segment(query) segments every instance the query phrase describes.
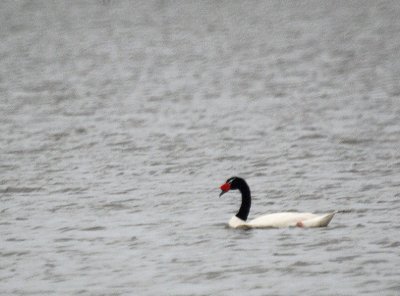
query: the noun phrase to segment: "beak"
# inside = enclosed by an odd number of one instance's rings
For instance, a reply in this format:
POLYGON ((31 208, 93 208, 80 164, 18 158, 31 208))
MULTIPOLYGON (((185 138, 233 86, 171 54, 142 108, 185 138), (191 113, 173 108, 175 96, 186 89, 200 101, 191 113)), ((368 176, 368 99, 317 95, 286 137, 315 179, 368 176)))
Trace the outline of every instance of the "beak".
POLYGON ((226 183, 220 186, 221 192, 219 196, 220 197, 231 189, 231 185, 228 183, 226 183))

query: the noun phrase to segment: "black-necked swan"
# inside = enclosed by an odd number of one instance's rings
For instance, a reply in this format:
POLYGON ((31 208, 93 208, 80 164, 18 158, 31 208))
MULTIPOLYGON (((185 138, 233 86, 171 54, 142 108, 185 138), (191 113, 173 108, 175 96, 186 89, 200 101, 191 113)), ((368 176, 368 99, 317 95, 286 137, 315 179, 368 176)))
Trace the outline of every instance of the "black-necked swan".
POLYGON ((287 212, 276 213, 263 215, 250 221, 246 222, 248 217, 251 205, 251 196, 250 189, 245 180, 239 177, 230 177, 224 184, 220 186, 221 192, 220 197, 230 190, 239 190, 242 196, 242 200, 240 208, 237 214, 230 219, 229 226, 233 228, 278 228, 295 226, 300 227, 324 227, 328 225, 335 213, 331 213, 320 215, 309 213, 287 212))

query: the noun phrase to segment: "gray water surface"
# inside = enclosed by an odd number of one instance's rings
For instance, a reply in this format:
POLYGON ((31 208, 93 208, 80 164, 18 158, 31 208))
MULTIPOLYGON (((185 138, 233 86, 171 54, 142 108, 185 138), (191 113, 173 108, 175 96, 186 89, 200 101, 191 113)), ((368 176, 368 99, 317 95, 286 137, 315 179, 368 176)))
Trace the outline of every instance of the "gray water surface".
POLYGON ((120 1, 1 1, 0 7, 0 295, 399 295, 400 287, 400 34, 400 1, 120 1), (247 179, 253 194, 253 207, 249 216, 280 211, 338 212, 328 228, 308 229, 231 230, 225 225, 240 205, 239 193, 232 192, 219 199, 219 185, 235 174, 247 179))

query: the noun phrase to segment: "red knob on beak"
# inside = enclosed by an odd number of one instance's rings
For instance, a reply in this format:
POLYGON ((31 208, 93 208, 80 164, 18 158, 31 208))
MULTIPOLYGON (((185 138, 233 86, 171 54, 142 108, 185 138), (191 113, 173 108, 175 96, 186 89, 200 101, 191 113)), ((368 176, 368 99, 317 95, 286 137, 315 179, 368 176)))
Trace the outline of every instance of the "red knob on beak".
POLYGON ((226 183, 220 186, 220 188, 221 190, 226 192, 230 190, 231 186, 229 183, 226 183))
POLYGON ((228 183, 226 183, 220 186, 221 191, 222 190, 219 196, 221 197, 224 193, 228 192, 231 188, 231 185, 228 183))

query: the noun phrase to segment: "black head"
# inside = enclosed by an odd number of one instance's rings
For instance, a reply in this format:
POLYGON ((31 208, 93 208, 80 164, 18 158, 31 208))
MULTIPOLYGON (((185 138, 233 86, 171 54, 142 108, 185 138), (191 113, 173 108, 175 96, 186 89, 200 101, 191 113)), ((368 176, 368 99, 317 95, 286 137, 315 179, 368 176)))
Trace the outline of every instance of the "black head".
POLYGON ((241 184, 242 184, 245 182, 242 178, 234 176, 226 180, 226 182, 222 185, 220 186, 221 192, 219 196, 221 197, 222 195, 230 190, 236 190, 240 188, 241 184))
POLYGON ((242 202, 239 211, 235 216, 244 221, 246 221, 249 214, 250 209, 251 205, 251 196, 250 189, 245 180, 239 177, 232 177, 228 179, 227 179, 225 183, 224 184, 220 186, 221 191, 220 196, 221 196, 225 193, 231 190, 238 190, 241 192, 242 198, 242 202))

